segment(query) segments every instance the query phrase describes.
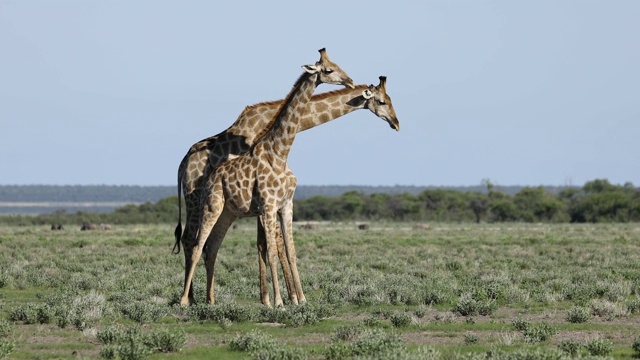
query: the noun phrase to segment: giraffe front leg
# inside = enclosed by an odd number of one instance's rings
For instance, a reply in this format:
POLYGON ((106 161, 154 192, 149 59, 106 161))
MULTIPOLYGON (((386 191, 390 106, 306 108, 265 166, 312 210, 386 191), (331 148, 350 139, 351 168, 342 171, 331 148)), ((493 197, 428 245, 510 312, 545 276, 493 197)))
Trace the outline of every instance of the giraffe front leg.
POLYGON ((261 303, 267 307, 271 307, 268 288, 267 271, 266 267, 267 257, 267 250, 266 237, 264 227, 262 222, 263 220, 260 216, 257 219, 257 246, 258 250, 259 272, 259 282, 261 303))
POLYGON ((276 241, 277 245, 278 255, 282 268, 283 274, 285 279, 285 283, 289 296, 290 301, 295 305, 298 305, 298 294, 295 285, 295 283, 289 261, 287 256, 287 252, 285 246, 283 234, 282 217, 280 217, 280 226, 276 227, 277 232, 276 237, 276 241))
MULTIPOLYGON (((259 217, 258 224, 258 228, 257 245, 259 253, 260 288, 261 299, 261 303, 270 307, 267 276, 266 267, 267 251, 265 230, 263 224, 263 219, 259 217)), ((288 261, 284 247, 284 241, 281 232, 281 226, 276 227, 277 232, 276 239, 278 255, 281 264, 286 286, 290 301, 294 304, 298 305, 297 295, 288 261)))
POLYGON ((295 290, 299 302, 302 303, 306 302, 306 298, 303 292, 297 266, 296 252, 293 239, 293 228, 292 230, 293 222, 293 203, 289 200, 284 206, 281 212, 282 233, 284 238, 284 243, 286 248, 286 252, 289 264, 291 268, 292 275, 295 286, 295 290))
POLYGON ((263 215, 266 238, 268 258, 271 271, 274 296, 274 303, 276 307, 282 307, 283 303, 279 289, 278 275, 277 270, 278 258, 276 240, 277 232, 276 227, 278 226, 277 219, 277 213, 274 208, 274 211, 268 211, 263 215))

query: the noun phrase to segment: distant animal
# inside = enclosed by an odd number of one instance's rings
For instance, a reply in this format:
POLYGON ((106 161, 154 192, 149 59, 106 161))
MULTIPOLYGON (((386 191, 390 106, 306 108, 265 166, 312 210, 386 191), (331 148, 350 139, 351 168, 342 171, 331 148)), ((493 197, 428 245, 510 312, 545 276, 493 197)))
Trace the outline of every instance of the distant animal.
POLYGON ((100 224, 100 229, 103 230, 111 230, 112 228, 113 227, 109 224, 100 224))
POLYGON ((419 224, 415 224, 413 228, 416 229, 421 229, 426 230, 430 229, 430 225, 429 224, 421 223, 417 223, 419 224))
POLYGON ((301 224, 300 229, 306 230, 310 230, 315 229, 315 225, 308 223, 302 225, 301 224))
POLYGON ((358 227, 359 230, 367 230, 369 229, 369 225, 367 224, 359 224, 358 227))
POLYGON ((59 225, 52 224, 51 226, 51 230, 62 230, 64 229, 62 224, 57 224, 59 225))
POLYGON ((99 227, 95 224, 92 224, 84 223, 81 228, 81 231, 92 230, 97 230, 98 228, 99 227))

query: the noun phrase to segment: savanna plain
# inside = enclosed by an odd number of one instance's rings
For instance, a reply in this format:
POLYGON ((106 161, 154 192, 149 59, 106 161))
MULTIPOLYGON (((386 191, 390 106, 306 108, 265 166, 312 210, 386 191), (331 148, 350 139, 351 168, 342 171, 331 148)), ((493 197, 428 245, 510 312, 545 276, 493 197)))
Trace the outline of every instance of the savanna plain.
POLYGON ((271 309, 260 304, 255 221, 240 221, 238 228, 230 230, 221 246, 215 270, 215 305, 205 304, 205 269, 201 260, 194 283, 197 305, 178 306, 184 275, 184 255, 172 255, 174 224, 113 226, 113 230, 80 231, 79 227, 67 225, 64 230, 52 231, 49 227, 5 226, 0 228, 0 357, 22 359, 75 359, 79 358, 154 359, 485 359, 635 358, 640 355, 640 224, 465 224, 435 223, 416 228, 412 223, 372 223, 363 231, 354 223, 317 223, 309 229, 297 223, 294 234, 300 273, 307 304, 290 305, 282 275, 280 279, 285 307, 271 309))

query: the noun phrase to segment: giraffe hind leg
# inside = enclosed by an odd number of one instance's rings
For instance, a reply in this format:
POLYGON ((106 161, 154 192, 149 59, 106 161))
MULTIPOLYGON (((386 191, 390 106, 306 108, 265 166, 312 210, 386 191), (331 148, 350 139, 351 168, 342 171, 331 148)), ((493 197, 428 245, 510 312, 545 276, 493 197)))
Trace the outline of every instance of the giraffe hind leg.
POLYGON ((223 240, 229 228, 236 218, 236 217, 229 212, 223 210, 222 213, 216 222, 210 234, 205 247, 205 263, 207 275, 207 299, 210 304, 214 304, 214 269, 218 251, 223 240))
POLYGON ((184 291, 179 304, 183 305, 189 303, 189 293, 191 290, 191 286, 195 271, 195 268, 201 256, 208 237, 222 212, 224 202, 221 189, 218 191, 213 191, 212 194, 203 205, 199 229, 197 236, 197 240, 190 258, 191 262, 185 279, 184 291))

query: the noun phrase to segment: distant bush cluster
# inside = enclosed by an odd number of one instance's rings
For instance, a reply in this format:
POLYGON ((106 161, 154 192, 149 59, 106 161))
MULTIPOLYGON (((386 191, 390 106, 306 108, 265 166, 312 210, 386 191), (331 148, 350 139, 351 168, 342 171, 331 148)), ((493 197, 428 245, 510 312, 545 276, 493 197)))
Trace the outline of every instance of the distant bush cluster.
MULTIPOLYGON (((397 194, 367 194, 357 191, 350 191, 335 197, 317 196, 295 201, 294 221, 325 220, 330 221, 371 220, 461 222, 526 222, 565 223, 640 222, 640 190, 630 183, 615 185, 604 179, 597 179, 586 183, 582 188, 568 187, 552 194, 543 187, 525 187, 513 195, 497 191, 490 182, 486 182, 486 192, 477 192, 441 189, 427 189, 415 195, 409 193, 397 194)), ((36 216, 10 216, 0 217, 0 223, 16 225, 41 224, 70 224, 97 223, 129 224, 173 223, 177 220, 178 206, 177 196, 170 196, 155 203, 149 202, 139 205, 128 205, 117 209, 111 213, 76 212, 72 214, 62 211, 36 216)))
POLYGON ((495 190, 491 183, 487 182, 487 189, 485 193, 437 189, 428 189, 416 195, 406 194, 395 195, 381 194, 366 195, 353 191, 334 198, 319 196, 295 202, 295 220, 356 220, 367 219, 408 221, 501 222, 543 222, 548 223, 571 222, 583 223, 614 222, 631 222, 640 221, 640 190, 629 183, 620 186, 611 184, 607 179, 598 179, 587 183, 581 188, 566 188, 556 194, 549 193, 542 187, 525 187, 514 195, 509 195, 495 190))

